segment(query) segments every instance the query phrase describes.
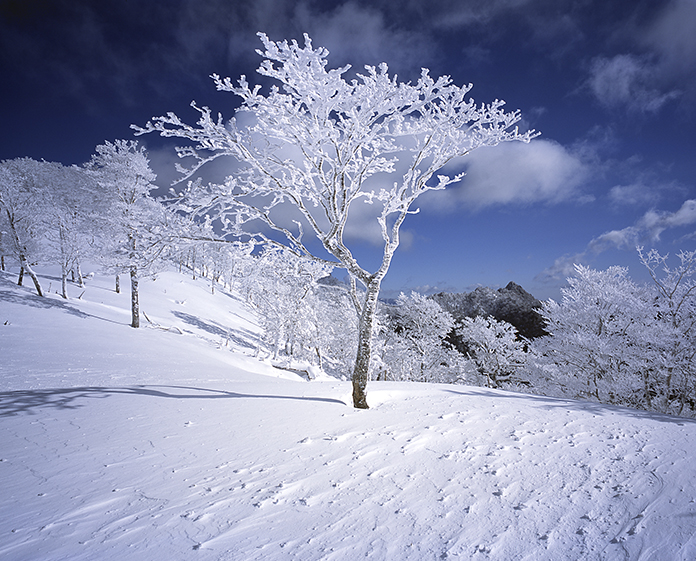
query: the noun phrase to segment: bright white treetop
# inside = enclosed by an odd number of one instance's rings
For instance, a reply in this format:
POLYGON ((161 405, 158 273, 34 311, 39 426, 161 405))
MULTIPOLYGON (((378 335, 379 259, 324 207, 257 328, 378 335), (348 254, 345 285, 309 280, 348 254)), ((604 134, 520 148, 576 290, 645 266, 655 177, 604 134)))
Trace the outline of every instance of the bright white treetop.
POLYGON ((243 100, 239 112, 253 113, 252 124, 240 125, 236 117, 225 123, 221 115, 214 119, 209 108, 192 104, 201 114, 196 127, 185 124, 173 113, 154 119, 138 132, 159 131, 162 135, 189 138, 197 146, 178 148, 180 157, 194 157, 195 165, 179 169, 191 178, 206 163, 221 156, 233 156, 245 165, 222 185, 195 186, 187 192, 191 206, 209 212, 214 205, 221 218, 231 219, 230 228, 257 218, 286 234, 292 248, 307 253, 299 231, 292 232, 273 221, 270 210, 286 201, 297 207, 327 249, 367 277, 342 243, 350 206, 358 200, 383 204, 379 219, 384 241, 390 246, 398 244, 398 227, 387 220, 395 214, 402 219, 418 196, 427 190, 442 189, 462 176, 439 175, 434 183, 429 180, 450 161, 484 145, 494 145, 506 140, 529 140, 535 133, 520 134, 517 129, 509 130, 520 118, 519 112, 505 113, 502 100, 480 107, 465 96, 473 86, 456 87, 447 76, 433 80, 425 68, 416 85, 400 83, 388 74, 387 66, 366 67, 366 73, 349 83, 342 77, 349 67, 327 70, 327 49, 313 49, 308 35, 303 49, 295 42, 274 42, 260 34, 266 50, 258 52, 266 58, 258 71, 281 82, 283 89, 273 87, 267 96, 261 95, 261 86, 250 87, 244 76, 235 85, 231 79, 212 75, 218 90, 233 92, 243 100), (379 173, 391 174, 378 190, 369 179, 379 173))

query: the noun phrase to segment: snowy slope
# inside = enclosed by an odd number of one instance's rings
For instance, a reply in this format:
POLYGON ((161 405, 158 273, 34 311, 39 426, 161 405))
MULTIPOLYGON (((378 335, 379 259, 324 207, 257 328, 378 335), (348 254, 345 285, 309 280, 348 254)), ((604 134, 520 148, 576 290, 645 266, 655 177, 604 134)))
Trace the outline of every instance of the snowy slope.
MULTIPOLYGON (((95 276, 83 291, 72 285, 69 302, 52 293, 44 300, 13 284, 15 277, 0 273, 0 557, 5 560, 334 560, 374 559, 397 560, 461 559, 530 560, 614 559, 696 560, 696 466, 696 422, 599 405, 459 386, 372 382, 367 389, 371 410, 358 411, 349 406, 350 383, 333 380, 309 381, 254 359, 258 330, 253 315, 234 294, 211 293, 207 284, 170 271, 142 283, 142 308, 152 323, 140 330, 129 328, 128 294, 114 294, 110 277, 95 276)), ((43 276, 46 287, 58 280, 43 276)))

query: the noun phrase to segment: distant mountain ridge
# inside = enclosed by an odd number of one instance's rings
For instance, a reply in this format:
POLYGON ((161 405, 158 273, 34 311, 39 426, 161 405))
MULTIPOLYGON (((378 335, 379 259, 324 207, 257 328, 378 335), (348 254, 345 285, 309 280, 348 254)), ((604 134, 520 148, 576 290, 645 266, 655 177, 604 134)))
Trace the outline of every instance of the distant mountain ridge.
POLYGON ((491 316, 500 321, 505 321, 513 325, 521 336, 531 339, 545 335, 544 323, 537 311, 542 305, 540 301, 517 284, 511 281, 504 288, 494 289, 487 287, 478 287, 470 293, 451 293, 441 292, 431 296, 441 307, 452 315, 457 321, 466 317, 491 316))

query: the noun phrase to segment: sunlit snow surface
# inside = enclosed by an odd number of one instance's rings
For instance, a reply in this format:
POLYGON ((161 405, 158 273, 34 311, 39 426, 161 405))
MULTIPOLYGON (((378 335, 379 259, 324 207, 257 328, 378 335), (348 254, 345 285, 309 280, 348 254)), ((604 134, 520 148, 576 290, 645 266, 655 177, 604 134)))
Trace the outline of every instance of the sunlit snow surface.
POLYGON ((354 560, 494 559, 499 560, 651 560, 696 559, 696 422, 611 407, 460 386, 373 382, 368 386, 369 411, 354 410, 349 404, 350 383, 331 379, 309 381, 254 359, 258 330, 253 315, 236 296, 219 291, 212 295, 208 283, 173 272, 140 282, 144 329, 129 328, 129 291, 115 295, 110 277, 95 276, 84 290, 72 285, 68 302, 56 295, 57 278, 41 277, 52 293, 42 300, 29 287, 17 288, 14 274, 0 273, 0 559, 7 560, 354 560))

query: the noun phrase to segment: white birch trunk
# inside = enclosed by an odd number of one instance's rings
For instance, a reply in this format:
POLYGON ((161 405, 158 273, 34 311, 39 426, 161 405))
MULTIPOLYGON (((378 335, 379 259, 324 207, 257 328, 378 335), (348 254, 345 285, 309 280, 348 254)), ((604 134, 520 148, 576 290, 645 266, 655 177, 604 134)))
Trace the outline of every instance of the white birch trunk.
POLYGON ((14 221, 9 211, 8 210, 7 215, 13 240, 18 251, 18 255, 20 262, 20 278, 17 285, 21 286, 24 272, 28 274, 32 280, 39 296, 43 297, 43 292, 38 278, 27 261, 25 249, 19 238, 14 221))
POLYGON ((135 328, 139 328, 140 324, 139 317, 139 302, 138 283, 139 283, 137 267, 132 265, 130 270, 131 288, 131 302, 132 320, 131 327, 135 328))
POLYGON ((33 282, 38 295, 42 297, 44 296, 41 286, 37 276, 31 267, 26 260, 26 258, 23 253, 20 253, 20 262, 23 270, 29 275, 33 282))
POLYGON ((68 261, 66 253, 65 232, 62 224, 60 224, 59 227, 60 250, 61 256, 61 295, 64 299, 68 299, 67 290, 68 261))
POLYGON ((67 279, 68 271, 67 267, 63 261, 61 264, 61 295, 64 299, 68 299, 67 290, 67 279))
POLYGON ((82 273, 81 266, 79 258, 76 258, 75 263, 74 269, 72 270, 76 271, 77 277, 78 286, 81 288, 84 288, 84 278, 82 273))

